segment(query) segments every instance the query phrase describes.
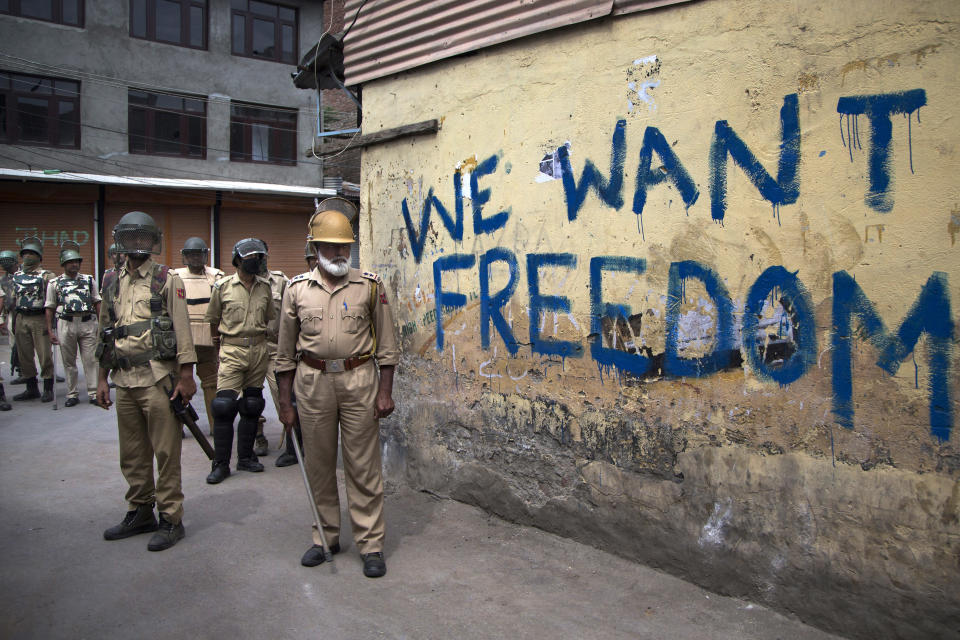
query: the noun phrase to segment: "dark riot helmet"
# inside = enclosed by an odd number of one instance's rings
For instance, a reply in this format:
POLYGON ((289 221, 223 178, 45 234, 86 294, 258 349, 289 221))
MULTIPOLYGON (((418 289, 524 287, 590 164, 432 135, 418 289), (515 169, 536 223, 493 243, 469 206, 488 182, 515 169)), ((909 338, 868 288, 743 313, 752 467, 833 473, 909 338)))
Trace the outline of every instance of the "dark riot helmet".
POLYGON ((118 253, 130 255, 146 256, 159 253, 162 239, 162 234, 151 216, 141 211, 131 211, 124 215, 113 229, 113 236, 118 253))
POLYGON ((202 253, 205 263, 209 254, 209 249, 204 240, 199 237, 190 237, 185 242, 181 252, 182 256, 185 258, 188 253, 202 253))
POLYGON ((24 251, 31 251, 37 253, 42 259, 43 255, 42 242, 37 236, 31 236, 23 239, 19 253, 22 258, 24 251))
POLYGON ((78 260, 82 262, 82 258, 79 252, 80 248, 78 243, 71 241, 66 241, 61 244, 60 251, 60 262, 61 266, 70 261, 74 260, 78 260))
POLYGON ((257 238, 247 238, 239 241, 234 245, 233 252, 232 263, 235 267, 239 265, 241 260, 249 256, 256 254, 262 254, 265 258, 268 254, 268 248, 265 242, 257 238))
POLYGON ((9 270, 16 266, 18 262, 16 252, 9 250, 0 251, 0 267, 2 267, 9 270))

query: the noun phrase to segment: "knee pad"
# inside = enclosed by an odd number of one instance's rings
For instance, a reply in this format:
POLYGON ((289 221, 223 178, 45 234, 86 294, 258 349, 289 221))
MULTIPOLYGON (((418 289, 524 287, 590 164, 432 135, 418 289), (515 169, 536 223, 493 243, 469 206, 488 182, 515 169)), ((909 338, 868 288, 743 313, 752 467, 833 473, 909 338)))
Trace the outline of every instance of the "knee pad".
POLYGON ((264 409, 266 404, 262 393, 262 389, 256 388, 248 388, 243 390, 243 397, 239 404, 238 410, 241 415, 247 417, 259 417, 264 409))
POLYGON ((237 392, 230 390, 218 391, 216 396, 211 403, 211 408, 215 418, 221 418, 232 422, 238 411, 237 392))

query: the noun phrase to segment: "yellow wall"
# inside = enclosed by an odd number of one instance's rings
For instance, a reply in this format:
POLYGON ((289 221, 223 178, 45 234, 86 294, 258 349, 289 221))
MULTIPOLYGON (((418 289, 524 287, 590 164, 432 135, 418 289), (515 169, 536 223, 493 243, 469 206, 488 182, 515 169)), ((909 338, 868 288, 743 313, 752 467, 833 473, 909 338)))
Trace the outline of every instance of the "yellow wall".
MULTIPOLYGON (((826 473, 840 464, 856 477, 883 469, 928 481, 942 543, 957 526, 958 353, 954 328, 960 296, 960 37, 960 4, 953 2, 783 2, 714 0, 597 21, 536 36, 368 84, 363 92, 365 133, 437 117, 439 133, 367 148, 363 161, 363 263, 387 281, 407 358, 402 374, 409 385, 397 404, 414 405, 407 444, 437 466, 457 466, 464 456, 430 441, 431 402, 462 407, 461 422, 479 402, 509 405, 500 413, 533 424, 525 437, 549 436, 573 452, 582 485, 598 488, 595 465, 669 478, 683 469, 684 454, 719 445, 753 457, 787 453, 791 464, 769 473, 826 473), (514 357, 492 323, 488 349, 481 346, 481 258, 495 248, 517 257, 516 288, 502 312, 518 345, 514 357), (603 303, 631 307, 615 346, 641 347, 610 368, 593 350, 591 260, 611 256, 600 279, 603 303), (531 345, 529 256, 542 253, 574 265, 540 268, 540 295, 566 297, 571 312, 543 314, 540 346, 531 345), (710 297, 705 281, 715 276, 730 295, 731 341, 714 371, 709 362, 690 360, 719 351, 722 297, 710 297), (752 363, 758 337, 774 335, 780 325, 806 337, 785 340, 789 362, 752 363), (761 332, 741 337, 745 306, 754 284, 767 278, 782 287, 759 291, 761 332), (459 259, 465 267, 442 272, 442 290, 465 298, 442 312, 443 347, 438 350, 435 269, 459 259), (764 169, 753 173, 763 193, 721 145, 731 130, 764 169), (569 142, 570 186, 540 173, 540 162, 569 142), (488 199, 481 212, 486 220, 505 210, 506 224, 475 230, 476 196, 470 178, 485 161, 492 167, 475 184, 488 199), (588 162, 595 166, 607 194, 590 187, 580 207, 569 207, 588 162), (634 213, 645 138, 653 149, 642 217, 634 213), (726 166, 726 209, 720 221, 716 186, 718 166, 726 166), (837 346, 850 348, 851 376, 833 368, 837 346), (834 335, 846 309, 853 309, 853 338, 834 335), (887 329, 857 329, 857 317, 881 318, 887 329), (798 162, 790 162, 793 117, 799 130, 798 162), (919 342, 893 337, 901 327, 921 329, 919 342), (462 232, 454 194, 457 174, 462 183, 462 232), (550 355, 559 340, 571 342, 569 356, 550 355), (649 434, 665 425, 671 433, 667 446, 649 434), (420 230, 426 201, 432 206, 424 238, 420 230), (659 133, 682 168, 656 145, 659 133), (684 362, 670 365, 671 343, 684 362), (883 123, 890 122, 891 141, 883 143, 883 123), (846 382, 852 386, 849 406, 842 402, 846 382), (545 419, 557 406, 563 419, 545 419), (790 366, 800 371, 784 385, 790 366), (663 444, 666 458, 650 452, 663 444), (451 220, 438 215, 437 200, 451 220)), ((889 488, 887 509, 915 509, 918 499, 889 488)), ((490 294, 503 290, 509 276, 502 260, 490 269, 490 294)), ((493 461, 480 464, 514 484, 517 476, 493 461)), ((719 512, 708 505, 700 525, 723 511, 723 493, 715 491, 719 512)), ((949 558, 953 547, 930 541, 931 554, 949 558)), ((611 331, 601 330, 603 347, 611 347, 611 331)))

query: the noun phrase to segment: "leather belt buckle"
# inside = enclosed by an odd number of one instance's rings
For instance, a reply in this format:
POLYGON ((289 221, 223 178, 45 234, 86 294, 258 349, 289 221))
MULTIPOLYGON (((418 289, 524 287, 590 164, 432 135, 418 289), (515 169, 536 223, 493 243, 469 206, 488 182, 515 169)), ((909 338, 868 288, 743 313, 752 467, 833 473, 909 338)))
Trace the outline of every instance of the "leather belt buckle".
POLYGON ((337 360, 325 360, 325 371, 331 373, 344 372, 346 369, 344 360, 339 359, 337 360))

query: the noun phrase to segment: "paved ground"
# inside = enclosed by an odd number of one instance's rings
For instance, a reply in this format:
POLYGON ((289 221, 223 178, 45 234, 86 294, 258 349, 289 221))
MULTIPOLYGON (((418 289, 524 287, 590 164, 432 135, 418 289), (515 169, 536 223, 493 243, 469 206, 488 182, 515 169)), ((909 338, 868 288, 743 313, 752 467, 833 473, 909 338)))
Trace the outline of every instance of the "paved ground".
MULTIPOLYGON (((834 637, 744 601, 719 596, 669 576, 575 542, 493 518, 473 507, 387 484, 387 576, 376 581, 362 577, 360 560, 351 543, 331 564, 309 569, 299 566, 299 556, 309 545, 310 511, 297 467, 274 468, 275 451, 271 451, 264 474, 236 473, 217 487, 203 482, 210 465, 193 439, 183 442, 186 539, 167 552, 147 552, 148 535, 106 543, 101 531, 123 517, 125 485, 118 466, 115 414, 87 404, 67 409, 32 401, 14 403, 14 411, 0 413, 0 543, 3 553, 0 592, 0 637, 7 638, 383 638, 705 638, 820 639, 834 637)), ((274 445, 280 433, 273 406, 268 406, 268 437, 274 445)), ((0 362, 7 363, 7 347, 1 347, 0 362)))

